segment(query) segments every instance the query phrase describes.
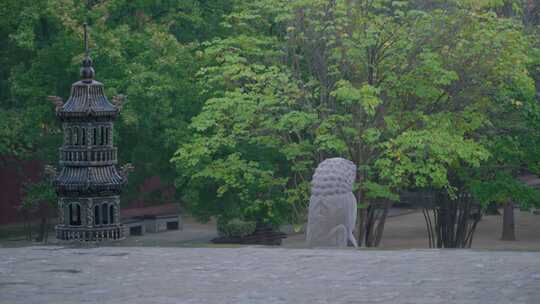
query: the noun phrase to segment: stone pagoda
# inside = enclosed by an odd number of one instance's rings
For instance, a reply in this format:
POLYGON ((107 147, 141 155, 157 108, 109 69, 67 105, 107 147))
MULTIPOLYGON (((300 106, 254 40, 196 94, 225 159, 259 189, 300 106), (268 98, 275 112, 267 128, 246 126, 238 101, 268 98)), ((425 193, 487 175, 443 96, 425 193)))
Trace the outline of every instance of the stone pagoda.
POLYGON ((59 221, 56 227, 56 236, 58 240, 89 242, 124 239, 125 235, 120 219, 120 197, 121 189, 127 181, 127 174, 133 167, 128 164, 117 170, 117 149, 113 143, 113 124, 121 108, 123 96, 115 96, 112 104, 105 97, 103 84, 94 79, 94 71, 88 49, 87 28, 85 24, 84 29, 85 53, 80 72, 81 80, 72 85, 70 97, 64 104, 58 96, 48 96, 55 106, 56 115, 62 123, 63 131, 63 146, 59 149, 60 167, 59 173, 50 166, 45 170, 51 176, 58 195, 59 221))

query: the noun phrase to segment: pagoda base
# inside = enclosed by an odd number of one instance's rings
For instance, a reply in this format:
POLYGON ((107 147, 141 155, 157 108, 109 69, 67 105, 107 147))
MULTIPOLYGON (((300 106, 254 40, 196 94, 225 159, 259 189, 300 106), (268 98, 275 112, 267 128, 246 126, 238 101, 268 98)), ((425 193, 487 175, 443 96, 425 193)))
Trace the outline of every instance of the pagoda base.
POLYGON ((125 234, 123 225, 119 224, 102 227, 75 227, 62 225, 58 225, 55 227, 56 233, 56 238, 63 241, 93 242, 110 241, 114 241, 121 240, 125 239, 125 234))

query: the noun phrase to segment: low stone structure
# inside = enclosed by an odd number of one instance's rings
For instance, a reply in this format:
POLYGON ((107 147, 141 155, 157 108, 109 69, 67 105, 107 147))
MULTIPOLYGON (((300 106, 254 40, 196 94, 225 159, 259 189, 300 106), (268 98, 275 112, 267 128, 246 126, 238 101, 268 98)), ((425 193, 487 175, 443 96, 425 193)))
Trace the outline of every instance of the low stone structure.
POLYGON ((125 219, 122 222, 125 228, 125 234, 130 236, 135 235, 135 236, 142 235, 148 232, 153 233, 161 232, 169 230, 183 230, 183 222, 181 216, 178 214, 170 214, 168 215, 151 215, 141 216, 125 219))
POLYGON ((183 230, 183 218, 182 220, 180 205, 177 203, 169 203, 160 205, 127 209, 122 209, 122 224, 127 227, 125 230, 127 235, 143 235, 148 232, 152 233, 170 230, 183 230))
POLYGON ((181 216, 176 214, 169 215, 163 215, 145 216, 144 219, 145 230, 152 233, 161 232, 169 230, 182 230, 182 223, 181 216))
POLYGON ((122 223, 125 230, 124 235, 129 236, 137 236, 144 235, 146 231, 145 227, 144 220, 134 218, 132 219, 124 220, 122 223))
POLYGON ((308 246, 323 246, 346 247, 349 241, 357 248, 357 243, 353 235, 356 221, 356 200, 354 195, 352 189, 356 176, 356 167, 351 161, 341 158, 331 158, 325 160, 318 165, 313 176, 309 209, 306 239, 308 246))

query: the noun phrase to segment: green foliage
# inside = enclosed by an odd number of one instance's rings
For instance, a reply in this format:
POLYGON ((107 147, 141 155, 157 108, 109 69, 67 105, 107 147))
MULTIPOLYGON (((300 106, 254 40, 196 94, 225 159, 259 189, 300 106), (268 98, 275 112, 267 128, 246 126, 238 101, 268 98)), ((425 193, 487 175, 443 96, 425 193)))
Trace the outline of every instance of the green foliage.
POLYGON ((287 212, 261 213, 251 219, 277 222, 302 220, 309 192, 309 180, 316 164, 327 157, 340 156, 353 160, 361 170, 358 175, 364 177, 359 188, 369 199, 383 198, 396 201, 398 189, 432 187, 445 189, 451 196, 464 189, 464 184, 472 181, 459 172, 468 172, 483 181, 483 166, 495 157, 492 134, 504 127, 498 123, 502 117, 516 114, 516 110, 534 97, 534 83, 527 72, 531 59, 529 46, 518 21, 496 16, 492 10, 499 7, 498 3, 473 4, 454 0, 443 6, 416 5, 414 1, 371 1, 361 6, 348 1, 281 1, 260 0, 238 5, 226 18, 225 27, 231 30, 230 35, 204 43, 197 55, 204 64, 197 76, 208 98, 201 112, 192 121, 191 128, 195 134, 191 141, 181 146, 172 160, 180 173, 177 184, 187 185, 188 200, 203 218, 222 213, 244 216, 255 206, 264 205, 287 212))
POLYGON ((40 208, 41 204, 47 204, 52 207, 56 206, 57 200, 57 196, 53 188, 48 181, 40 181, 33 183, 28 183, 24 185, 23 190, 24 197, 19 209, 26 212, 33 212, 40 208))
POLYGON ((256 225, 255 221, 245 221, 235 218, 226 221, 223 217, 218 217, 217 225, 217 229, 220 236, 227 237, 244 237, 251 234, 255 231, 256 225))
POLYGON ((359 167, 357 188, 366 204, 372 199, 396 199, 400 188, 442 188, 452 195, 461 190, 470 190, 482 201, 499 201, 511 197, 533 205, 536 195, 515 178, 524 171, 540 174, 540 150, 538 93, 540 89, 540 19, 535 17, 539 8, 521 1, 395 1, 261 0, 249 1, 215 0, 193 1, 50 1, 8 0, 0 2, 0 157, 37 158, 51 163, 56 160, 61 138, 60 125, 45 98, 48 94, 67 97, 71 83, 76 81, 82 53, 82 23, 86 20, 90 23, 91 47, 98 79, 106 84, 108 96, 122 93, 129 96, 115 129, 121 162, 132 162, 137 169, 123 198, 131 201, 146 178, 157 174, 164 183, 175 183, 189 211, 203 221, 217 215, 276 225, 303 221, 309 197, 309 181, 316 165, 325 158, 340 156, 350 159, 359 167))
POLYGON ((470 184, 470 192, 477 198, 479 202, 485 206, 492 202, 502 204, 506 203, 510 200, 519 204, 521 208, 528 209, 529 207, 540 206, 540 191, 534 188, 528 186, 517 180, 512 176, 504 172, 494 173, 491 179, 477 180, 473 180, 470 184))
POLYGON ((371 181, 365 181, 362 186, 363 186, 365 192, 366 198, 371 199, 387 199, 394 202, 399 201, 399 196, 392 191, 387 185, 381 185, 371 181))
POLYGON ((55 117, 52 105, 46 99, 46 95, 57 95, 67 99, 72 83, 78 80, 78 71, 83 54, 82 37, 82 25, 86 20, 90 25, 90 47, 97 79, 106 84, 106 93, 109 98, 120 93, 128 96, 123 112, 115 126, 115 138, 118 145, 120 163, 131 162, 137 167, 122 198, 128 201, 139 195, 138 190, 146 178, 158 175, 165 184, 172 184, 176 173, 169 161, 178 143, 190 136, 187 126, 191 118, 200 111, 199 89, 192 76, 199 68, 194 52, 199 42, 220 35, 221 15, 230 11, 231 1, 223 0, 188 1, 18 1, 7 0, 0 3, 0 156, 38 159, 51 163, 57 162, 57 149, 61 142, 60 124, 55 117))
POLYGON ((391 184, 422 188, 432 186, 436 188, 447 188, 452 195, 454 193, 449 178, 449 170, 464 165, 470 168, 476 168, 480 166, 480 162, 487 160, 490 155, 488 151, 480 144, 462 137, 449 130, 438 129, 405 132, 385 144, 385 152, 376 162, 376 166, 380 171, 380 176, 384 179, 389 180, 391 184))

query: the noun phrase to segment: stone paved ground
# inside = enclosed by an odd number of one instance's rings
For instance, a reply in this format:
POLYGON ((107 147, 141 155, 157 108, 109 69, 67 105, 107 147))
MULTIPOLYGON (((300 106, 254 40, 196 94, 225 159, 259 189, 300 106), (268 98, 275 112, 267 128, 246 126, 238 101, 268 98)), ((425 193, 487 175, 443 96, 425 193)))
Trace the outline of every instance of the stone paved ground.
POLYGON ((107 247, 86 249, 75 249, 47 246, 46 247, 0 248, 0 303, 178 303, 253 303, 257 304, 288 303, 468 303, 540 303, 540 252, 508 251, 427 250, 380 251, 364 250, 318 250, 251 247, 239 248, 154 248, 107 247))

